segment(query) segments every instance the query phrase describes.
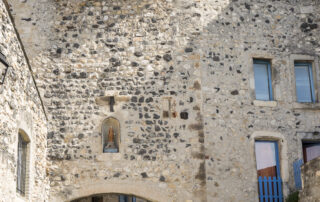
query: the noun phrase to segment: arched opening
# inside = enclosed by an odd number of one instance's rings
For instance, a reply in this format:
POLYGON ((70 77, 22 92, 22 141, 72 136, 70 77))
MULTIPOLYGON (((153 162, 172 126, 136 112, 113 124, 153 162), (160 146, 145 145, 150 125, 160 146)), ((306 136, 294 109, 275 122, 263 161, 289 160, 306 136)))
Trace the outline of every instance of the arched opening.
POLYGON ((18 135, 18 139, 17 158, 17 178, 16 189, 19 194, 23 196, 27 196, 28 187, 29 171, 28 166, 29 168, 29 147, 30 139, 26 133, 22 130, 19 130, 18 135))
POLYGON ((108 117, 110 118, 105 119, 102 124, 102 139, 103 149, 103 153, 117 153, 119 152, 120 138, 120 124, 118 120, 112 117, 108 117))
POLYGON ((120 194, 114 193, 110 193, 108 194, 101 194, 93 195, 86 197, 81 198, 70 201, 72 202, 149 202, 149 201, 140 197, 132 195, 120 194))
POLYGON ((172 193, 176 190, 172 190, 165 187, 160 187, 158 182, 151 182, 135 180, 115 180, 109 181, 102 178, 102 179, 95 181, 90 180, 92 179, 87 179, 79 183, 80 187, 75 189, 71 190, 70 194, 66 195, 61 195, 59 192, 51 194, 49 200, 51 202, 57 202, 66 201, 64 202, 76 201, 80 199, 96 196, 112 194, 118 194, 130 196, 135 196, 138 202, 143 202, 150 201, 154 202, 167 201, 172 201, 172 193), (142 201, 139 199, 143 199, 142 201))

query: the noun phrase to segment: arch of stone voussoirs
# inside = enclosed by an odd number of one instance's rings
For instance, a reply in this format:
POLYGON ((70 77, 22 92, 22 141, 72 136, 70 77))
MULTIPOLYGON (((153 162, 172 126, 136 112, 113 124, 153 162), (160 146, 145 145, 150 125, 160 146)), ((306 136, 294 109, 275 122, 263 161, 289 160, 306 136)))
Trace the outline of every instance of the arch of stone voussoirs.
POLYGON ((51 195, 51 201, 56 202, 60 201, 64 201, 69 202, 74 200, 83 198, 94 195, 105 194, 118 194, 133 195, 137 197, 145 199, 149 201, 156 202, 169 202, 173 199, 169 197, 168 190, 164 188, 159 187, 159 183, 123 181, 118 183, 116 182, 111 183, 107 181, 102 182, 90 182, 81 184, 79 188, 75 190, 69 190, 71 191, 66 198, 63 199, 59 197, 55 197, 51 195))

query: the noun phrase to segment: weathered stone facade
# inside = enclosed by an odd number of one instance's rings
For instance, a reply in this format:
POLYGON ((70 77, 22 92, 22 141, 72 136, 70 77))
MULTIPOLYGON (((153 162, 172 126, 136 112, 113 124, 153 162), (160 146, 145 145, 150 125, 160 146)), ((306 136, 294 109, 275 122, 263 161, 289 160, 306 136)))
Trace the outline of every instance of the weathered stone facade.
POLYGON ((320 184, 320 157, 309 162, 302 166, 302 173, 303 189, 300 194, 300 196, 301 202, 319 202, 320 200, 320 194, 319 190, 320 184))
POLYGON ((48 156, 50 188, 50 201, 67 201, 100 193, 120 193, 137 195, 152 201, 258 201, 256 161, 254 154, 254 143, 255 139, 278 140, 280 147, 280 162, 284 196, 295 190, 292 162, 302 157, 301 139, 319 139, 319 108, 320 72, 318 62, 320 54, 320 37, 319 33, 320 9, 319 2, 309 0, 303 1, 289 0, 285 1, 203 0, 143 0, 121 1, 77 0, 64 1, 42 0, 10 0, 12 12, 36 78, 48 115, 48 156), (295 60, 312 61, 315 71, 315 87, 317 103, 304 104, 296 102, 294 72, 295 60), (275 101, 255 101, 253 66, 253 58, 270 59, 272 67, 272 83, 275 101), (103 153, 101 125, 107 117, 113 117, 120 121, 120 153, 103 153), (114 113, 110 109, 110 96, 115 96, 114 113))
POLYGON ((47 166, 46 161, 46 151, 47 145, 46 141, 47 131, 47 122, 38 92, 24 54, 14 28, 12 24, 4 3, 0 0, 0 52, 6 56, 6 65, 0 61, 0 66, 1 70, 5 70, 9 64, 5 78, 1 73, 0 96, 0 189, 0 201, 6 202, 27 201, 41 201, 48 200, 49 186, 46 171, 47 166), (16 192, 17 183, 17 161, 18 135, 19 131, 23 131, 29 138, 27 171, 26 186, 26 190, 25 197, 16 192))

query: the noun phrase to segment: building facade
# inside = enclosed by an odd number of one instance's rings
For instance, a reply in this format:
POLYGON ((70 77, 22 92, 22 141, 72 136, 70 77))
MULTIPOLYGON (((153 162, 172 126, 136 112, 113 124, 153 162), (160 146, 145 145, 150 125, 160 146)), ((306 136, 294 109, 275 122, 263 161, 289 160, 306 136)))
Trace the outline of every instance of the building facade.
POLYGON ((46 172, 48 167, 46 159, 47 138, 47 120, 39 93, 33 76, 31 72, 26 58, 7 11, 5 4, 1 0, 0 5, 0 25, 1 25, 0 38, 0 120, 0 201, 48 201, 49 183, 46 172))
MULTIPOLYGON (((116 193, 151 201, 257 201, 265 192, 260 190, 259 178, 263 185, 265 176, 275 177, 284 198, 299 189, 299 181, 295 176, 297 163, 310 160, 317 156, 319 149, 320 71, 319 67, 320 45, 320 2, 308 0, 267 1, 251 0, 130 0, 105 1, 97 0, 40 0, 8 0, 7 5, 14 22, 13 26, 2 2, 2 22, 11 29, 12 34, 1 37, 0 51, 6 55, 9 64, 15 64, 33 77, 40 95, 30 96, 36 100, 32 104, 19 101, 16 106, 36 111, 38 115, 29 113, 37 132, 32 132, 41 145, 36 147, 41 165, 38 182, 43 191, 37 191, 32 195, 48 201, 92 200, 96 195, 116 193), (7 43, 12 37, 18 48, 12 49, 7 43), (15 36, 14 26, 19 35, 15 36), (44 109, 48 117, 46 122, 44 109), (42 111, 41 98, 44 106, 42 111)), ((10 173, 13 188, 3 193, 16 194, 15 185, 19 166, 16 162, 18 138, 18 132, 11 131, 7 134, 13 139, 10 143, 12 159, 10 173)), ((28 93, 27 86, 16 84, 23 93, 11 89, 9 72, 2 87, 16 98, 28 93)), ((11 118, 8 122, 12 130, 18 131, 20 126, 13 124, 16 119, 11 118)), ((1 105, 6 111, 10 109, 10 105, 1 105)), ((13 116, 4 114, 5 120, 13 116)), ((30 196, 29 201, 38 201, 30 196)), ((10 187, 1 183, 0 187, 10 187)), ((6 98, 2 92, 2 99, 6 98)))

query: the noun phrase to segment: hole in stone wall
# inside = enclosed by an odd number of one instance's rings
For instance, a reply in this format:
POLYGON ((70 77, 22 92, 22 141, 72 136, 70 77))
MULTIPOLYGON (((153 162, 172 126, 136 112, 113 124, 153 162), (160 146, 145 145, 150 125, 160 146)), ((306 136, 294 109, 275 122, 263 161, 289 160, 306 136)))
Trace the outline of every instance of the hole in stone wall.
POLYGON ((115 96, 114 98, 114 96, 110 96, 109 99, 110 112, 114 112, 115 96))
POLYGON ((167 111, 163 111, 163 118, 169 118, 169 112, 167 111))
POLYGON ((186 119, 184 120, 188 119, 188 112, 181 112, 180 114, 180 118, 182 119, 186 119))
POLYGON ((177 111, 176 113, 174 109, 175 107, 175 103, 172 99, 171 97, 165 97, 167 98, 163 98, 162 103, 162 110, 163 118, 176 118, 177 116, 177 111))

